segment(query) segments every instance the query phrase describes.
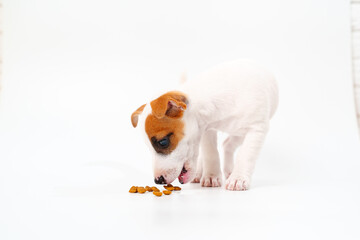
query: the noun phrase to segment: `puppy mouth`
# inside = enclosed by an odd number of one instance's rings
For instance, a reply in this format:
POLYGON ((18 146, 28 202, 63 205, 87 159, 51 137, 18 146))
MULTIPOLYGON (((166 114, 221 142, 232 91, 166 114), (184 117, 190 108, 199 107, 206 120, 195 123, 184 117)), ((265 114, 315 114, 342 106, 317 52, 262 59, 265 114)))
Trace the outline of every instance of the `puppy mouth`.
POLYGON ((179 182, 182 184, 184 184, 188 182, 189 180, 189 175, 188 171, 185 167, 185 165, 184 165, 179 176, 178 177, 179 182))

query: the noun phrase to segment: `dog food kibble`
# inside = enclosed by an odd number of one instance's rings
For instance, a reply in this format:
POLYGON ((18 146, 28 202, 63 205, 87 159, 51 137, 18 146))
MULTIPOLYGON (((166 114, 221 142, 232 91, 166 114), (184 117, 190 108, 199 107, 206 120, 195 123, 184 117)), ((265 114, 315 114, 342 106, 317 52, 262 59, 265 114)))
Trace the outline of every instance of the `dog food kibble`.
POLYGON ((136 186, 132 186, 129 191, 131 193, 136 193, 137 191, 137 187, 136 186))
POLYGON ((138 186, 137 191, 142 194, 146 192, 145 188, 143 187, 139 187, 138 186))
POLYGON ((163 195, 171 195, 172 193, 172 191, 180 191, 181 189, 180 187, 171 185, 172 184, 169 184, 163 187, 167 190, 163 190, 162 192, 155 186, 152 187, 148 186, 144 187, 140 186, 132 186, 129 191, 131 193, 138 193, 143 194, 147 192, 153 192, 154 195, 159 197, 163 195))
POLYGON ((160 190, 156 187, 152 187, 152 190, 155 192, 160 192, 160 190))
POLYGON ((170 191, 173 191, 174 189, 174 187, 164 186, 164 188, 170 191))
POLYGON ((158 191, 159 192, 155 191, 153 193, 154 195, 159 197, 162 196, 162 192, 158 191))
POLYGON ((169 195, 173 192, 168 190, 167 190, 163 190, 163 192, 165 195, 169 195))

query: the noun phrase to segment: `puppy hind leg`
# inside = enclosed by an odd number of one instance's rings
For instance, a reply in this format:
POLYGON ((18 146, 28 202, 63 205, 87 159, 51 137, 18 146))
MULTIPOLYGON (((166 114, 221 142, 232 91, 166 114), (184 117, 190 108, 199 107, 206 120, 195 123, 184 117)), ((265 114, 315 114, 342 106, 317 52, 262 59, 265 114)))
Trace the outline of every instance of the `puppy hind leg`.
POLYGON ((201 185, 205 187, 220 187, 222 183, 222 175, 220 167, 220 160, 218 151, 217 146, 217 132, 213 130, 208 130, 203 136, 201 142, 201 152, 203 163, 203 172, 202 177, 200 181, 201 185))
POLYGON ((234 154, 237 148, 242 144, 244 137, 242 136, 230 136, 223 142, 224 155, 223 170, 225 178, 226 179, 229 177, 233 170, 234 162, 234 154))
POLYGON ((227 190, 237 190, 239 191, 244 190, 248 190, 255 165, 256 160, 263 144, 267 131, 262 131, 250 130, 246 135, 243 143, 241 147, 237 153, 233 171, 229 177, 226 181, 226 186, 225 186, 227 190))

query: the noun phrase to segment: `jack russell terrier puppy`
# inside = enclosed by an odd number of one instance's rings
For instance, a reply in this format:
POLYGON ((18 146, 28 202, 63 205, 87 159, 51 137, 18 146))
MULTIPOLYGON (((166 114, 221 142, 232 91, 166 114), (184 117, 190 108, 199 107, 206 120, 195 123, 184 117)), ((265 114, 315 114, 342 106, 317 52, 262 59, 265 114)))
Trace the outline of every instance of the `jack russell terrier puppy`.
POLYGON ((217 147, 217 131, 222 131, 229 135, 223 144, 224 152, 224 158, 223 171, 226 179, 225 188, 229 190, 248 190, 256 161, 269 128, 269 121, 274 114, 278 104, 278 89, 274 76, 264 68, 252 62, 245 60, 238 60, 219 65, 203 73, 193 80, 183 83, 179 90, 167 92, 137 109, 131 116, 132 126, 138 126, 144 133, 145 141, 153 154, 153 163, 155 180, 155 184, 164 184, 173 182, 177 178, 181 184, 190 182, 199 183, 205 187, 220 187, 222 183, 222 173, 220 167, 220 159, 217 147), (237 154, 234 162, 234 152, 239 147, 237 154))

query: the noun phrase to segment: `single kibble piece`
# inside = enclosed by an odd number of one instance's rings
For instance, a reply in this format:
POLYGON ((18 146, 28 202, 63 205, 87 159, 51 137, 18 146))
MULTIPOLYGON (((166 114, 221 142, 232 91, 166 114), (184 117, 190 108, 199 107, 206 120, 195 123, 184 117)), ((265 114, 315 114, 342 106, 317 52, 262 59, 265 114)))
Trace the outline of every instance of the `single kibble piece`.
POLYGON ((136 186, 132 186, 129 191, 131 193, 136 193, 137 191, 137 187, 136 186))
POLYGON ((145 188, 143 187, 139 187, 138 186, 137 191, 142 194, 146 192, 145 188))
POLYGON ((174 187, 172 187, 164 186, 164 188, 170 191, 173 191, 174 189, 174 187))
POLYGON ((167 190, 163 190, 163 192, 165 195, 169 195, 173 192, 168 190, 167 190))
POLYGON ((160 192, 160 190, 156 187, 152 187, 153 192, 160 192))
POLYGON ((155 191, 153 193, 154 195, 159 197, 162 196, 162 192, 158 191, 159 192, 155 191))
POLYGON ((173 185, 171 184, 167 184, 167 187, 173 187, 173 185))
POLYGON ((151 192, 153 191, 151 187, 147 186, 145 188, 146 191, 151 192))
POLYGON ((174 187, 174 191, 180 191, 182 189, 180 187, 176 186, 174 187))

